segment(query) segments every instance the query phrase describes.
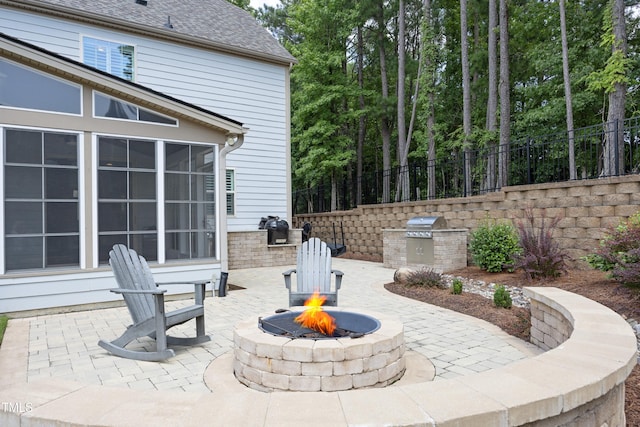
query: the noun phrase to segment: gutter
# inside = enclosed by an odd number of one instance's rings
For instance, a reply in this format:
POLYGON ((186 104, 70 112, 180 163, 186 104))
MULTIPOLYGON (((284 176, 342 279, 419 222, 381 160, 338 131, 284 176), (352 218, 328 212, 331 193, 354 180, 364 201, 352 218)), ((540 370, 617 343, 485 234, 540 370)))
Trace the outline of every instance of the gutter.
POLYGON ((239 134, 227 133, 226 137, 225 146, 219 151, 219 163, 217 188, 219 209, 219 217, 220 253, 220 260, 221 272, 228 272, 228 251, 227 228, 227 215, 226 186, 226 159, 227 155, 241 147, 244 141, 244 135, 248 130, 248 128, 243 128, 243 133, 239 134))

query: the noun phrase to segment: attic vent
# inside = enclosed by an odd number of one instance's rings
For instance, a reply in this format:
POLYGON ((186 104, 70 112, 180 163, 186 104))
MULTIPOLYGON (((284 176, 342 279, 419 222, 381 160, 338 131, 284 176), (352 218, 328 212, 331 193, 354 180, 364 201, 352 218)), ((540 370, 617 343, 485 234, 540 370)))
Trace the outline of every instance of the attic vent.
POLYGON ((148 1, 146 0, 135 0, 136 3, 144 6, 147 6, 148 1))

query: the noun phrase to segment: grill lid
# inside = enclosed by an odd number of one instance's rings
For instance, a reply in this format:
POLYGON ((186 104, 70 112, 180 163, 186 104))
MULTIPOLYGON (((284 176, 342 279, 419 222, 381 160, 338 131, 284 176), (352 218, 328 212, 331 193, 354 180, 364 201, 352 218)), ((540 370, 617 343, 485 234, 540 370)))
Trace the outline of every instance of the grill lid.
POLYGON ((442 229, 446 228, 446 220, 444 217, 434 216, 422 216, 418 217, 414 217, 407 221, 407 237, 425 237, 430 238, 432 230, 442 229))

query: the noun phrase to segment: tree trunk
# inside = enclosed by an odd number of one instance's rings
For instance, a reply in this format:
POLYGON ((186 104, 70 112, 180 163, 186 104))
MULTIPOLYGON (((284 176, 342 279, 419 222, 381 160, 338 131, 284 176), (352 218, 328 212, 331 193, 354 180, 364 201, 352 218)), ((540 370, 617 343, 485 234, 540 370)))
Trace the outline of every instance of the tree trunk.
POLYGON ((566 24, 566 19, 565 0, 559 0, 561 33, 562 41, 562 48, 563 70, 565 96, 566 114, 566 120, 568 135, 568 139, 570 180, 574 180, 578 177, 576 175, 575 154, 574 127, 573 120, 572 101, 571 82, 569 70, 568 47, 566 24))
POLYGON ((396 202, 409 200, 408 148, 406 135, 405 112, 405 55, 405 4, 404 0, 399 0, 398 23, 398 45, 397 49, 398 55, 397 99, 397 119, 398 141, 397 145, 398 149, 399 170, 398 185, 395 200, 396 202))
MULTIPOLYGON (((489 19, 488 42, 488 93, 486 119, 486 130, 492 134, 496 131, 497 127, 498 80, 497 75, 497 66, 498 62, 497 53, 497 47, 498 43, 497 38, 498 16, 498 12, 496 4, 496 0, 489 0, 489 19)), ((496 188, 497 141, 492 138, 488 145, 488 152, 486 178, 486 184, 487 190, 492 191, 496 188)))
POLYGON ((357 34, 357 52, 358 56, 357 61, 357 75, 359 92, 359 104, 360 112, 358 130, 358 138, 356 152, 356 194, 355 201, 356 205, 360 205, 362 202, 362 180, 363 158, 363 148, 365 137, 365 118, 364 111, 365 107, 364 92, 363 94, 364 87, 363 70, 364 72, 363 49, 364 42, 363 41, 362 27, 358 25, 357 34))
POLYGON ((386 55, 384 46, 386 26, 384 20, 384 5, 382 1, 379 3, 378 22, 378 35, 381 79, 382 107, 381 128, 382 148, 383 166, 382 203, 387 203, 391 201, 391 178, 390 174, 391 164, 390 150, 391 138, 391 133, 388 114, 389 97, 388 80, 386 61, 386 55))
POLYGON ((427 138, 428 142, 427 155, 427 172, 428 176, 427 187, 427 199, 433 199, 436 197, 435 138, 435 90, 436 68, 436 56, 433 51, 436 45, 435 35, 434 35, 430 0, 424 0, 423 9, 424 28, 422 42, 424 45, 422 48, 422 60, 425 64, 424 79, 427 84, 423 86, 423 91, 427 92, 426 106, 425 107, 427 119, 427 138))
POLYGON ((461 55, 462 77, 463 99, 463 124, 464 140, 463 144, 464 154, 464 196, 471 195, 472 190, 471 181, 470 144, 469 138, 471 133, 471 102, 470 75, 468 51, 467 16, 467 0, 460 0, 460 19, 461 41, 461 55))
POLYGON ((500 135, 499 158, 498 185, 501 188, 508 185, 508 170, 510 142, 510 88, 509 65, 509 51, 508 47, 509 37, 508 13, 507 0, 499 0, 499 6, 500 48, 500 83, 499 87, 500 97, 500 135))
MULTIPOLYGON (((607 132, 605 140, 604 155, 605 160, 603 172, 605 176, 610 176, 619 175, 624 173, 624 136, 622 131, 625 114, 626 84, 619 80, 614 83, 614 88, 608 95, 609 107, 607 122, 607 132)), ((626 58, 627 54, 627 48, 626 29, 624 13, 624 0, 613 0, 612 15, 613 33, 614 39, 612 49, 612 55, 621 54, 626 58)))

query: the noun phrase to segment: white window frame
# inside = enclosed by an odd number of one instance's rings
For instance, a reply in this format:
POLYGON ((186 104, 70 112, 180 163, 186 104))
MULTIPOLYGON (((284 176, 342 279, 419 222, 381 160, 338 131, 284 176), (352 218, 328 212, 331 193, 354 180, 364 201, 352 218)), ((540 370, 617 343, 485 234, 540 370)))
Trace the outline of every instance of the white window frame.
POLYGON ((131 68, 131 79, 113 73, 111 70, 111 56, 108 52, 107 64, 106 62, 107 69, 102 71, 115 76, 132 82, 136 82, 137 70, 137 62, 136 58, 137 54, 137 46, 133 43, 110 39, 88 34, 80 34, 81 54, 81 62, 100 70, 97 66, 85 63, 85 39, 90 39, 105 43, 111 47, 111 45, 119 45, 133 48, 131 68))
MULTIPOLYGON (((87 268, 86 257, 86 234, 85 230, 86 224, 86 211, 85 186, 86 178, 84 157, 85 159, 84 133, 80 131, 71 129, 57 129, 40 127, 13 125, 4 124, 0 123, 0 175, 4 178, 4 132, 5 128, 44 132, 65 133, 77 135, 78 151, 77 168, 78 166, 78 198, 79 244, 79 263, 78 267, 65 266, 63 267, 50 267, 36 270, 39 271, 51 271, 63 269, 80 269, 82 270, 87 268)), ((4 208, 5 204, 5 194, 4 185, 0 185, 0 253, 5 254, 5 212, 4 208)), ((17 270, 7 273, 4 255, 0 257, 0 274, 22 274, 27 270, 17 270)))
POLYGON ((225 185, 227 201, 226 204, 226 215, 228 216, 235 217, 236 213, 236 184, 237 180, 235 168, 227 168, 225 172, 225 185), (231 209, 231 213, 229 207, 229 196, 231 196, 232 204, 231 209), (229 180, 229 172, 232 178, 230 183, 229 180))

